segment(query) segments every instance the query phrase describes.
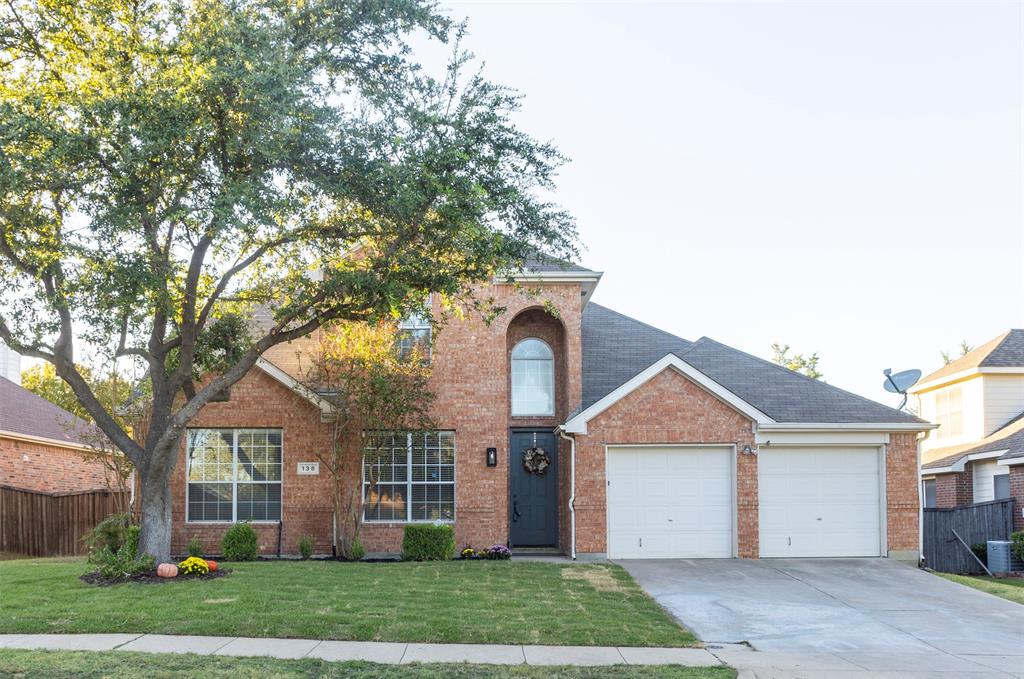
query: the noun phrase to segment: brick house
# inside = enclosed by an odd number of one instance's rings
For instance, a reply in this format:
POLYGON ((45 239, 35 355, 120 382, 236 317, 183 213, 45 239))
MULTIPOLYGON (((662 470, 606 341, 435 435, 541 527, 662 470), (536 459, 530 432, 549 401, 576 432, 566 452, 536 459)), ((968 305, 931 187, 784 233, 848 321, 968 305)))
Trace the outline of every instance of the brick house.
MULTIPOLYGON (((431 352, 437 431, 386 433, 390 455, 373 468, 380 482, 364 485, 361 538, 370 553, 397 553, 406 522, 452 522, 459 547, 509 544, 514 549, 545 549, 581 558, 844 556, 889 556, 917 561, 919 547, 918 437, 934 426, 909 415, 792 372, 704 337, 691 343, 589 301, 602 274, 574 266, 531 264, 516 277, 540 296, 497 279, 488 290, 508 311, 489 325, 474 317, 448 323, 434 340, 431 352)), ((322 448, 326 405, 294 382, 303 355, 319 340, 315 336, 271 350, 222 402, 208 404, 191 424, 173 478, 173 551, 182 552, 193 535, 214 552, 231 521, 252 520, 264 553, 296 553, 299 536, 312 535, 317 553, 330 553, 331 489, 328 474, 318 473, 316 451, 322 448)), ((412 334, 430 331, 414 321, 405 325, 412 334)))
POLYGON ((924 378, 910 390, 923 417, 940 425, 936 432, 922 447, 922 483, 925 507, 954 507, 1007 498, 1015 499, 1014 530, 1024 530, 1024 329, 1013 329, 978 347, 959 359, 924 378))
POLYGON ((31 392, 5 377, 0 377, 0 486, 23 490, 50 493, 61 493, 108 489, 104 464, 94 461, 85 461, 83 451, 88 450, 88 443, 97 441, 98 431, 92 425, 31 392))

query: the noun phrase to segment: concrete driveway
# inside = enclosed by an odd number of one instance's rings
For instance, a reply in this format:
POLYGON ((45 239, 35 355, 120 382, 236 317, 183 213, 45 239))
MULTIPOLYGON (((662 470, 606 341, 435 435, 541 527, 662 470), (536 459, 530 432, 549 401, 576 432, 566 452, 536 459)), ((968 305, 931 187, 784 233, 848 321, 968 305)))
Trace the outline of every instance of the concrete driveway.
POLYGON ((929 676, 1024 677, 1024 606, 965 587, 901 563, 885 559, 768 559, 760 560, 628 560, 619 561, 658 602, 709 645, 722 645, 715 653, 723 660, 738 667, 778 666, 803 673, 747 672, 747 676, 860 676, 865 672, 894 672, 899 676, 929 676), (745 644, 762 653, 749 653, 745 644))

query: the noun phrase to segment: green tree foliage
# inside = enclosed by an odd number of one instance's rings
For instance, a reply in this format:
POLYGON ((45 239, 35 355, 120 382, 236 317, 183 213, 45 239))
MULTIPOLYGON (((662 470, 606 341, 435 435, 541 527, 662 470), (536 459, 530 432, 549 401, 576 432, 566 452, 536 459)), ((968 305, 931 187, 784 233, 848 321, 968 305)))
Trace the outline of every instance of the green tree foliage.
POLYGON ((331 405, 332 417, 319 419, 316 440, 328 442, 326 446, 314 452, 332 480, 333 511, 331 527, 336 555, 346 559, 360 559, 360 517, 363 480, 363 459, 369 458, 367 482, 371 491, 377 482, 374 461, 382 455, 389 456, 391 449, 384 446, 387 437, 366 435, 370 432, 434 429, 435 424, 428 413, 435 397, 429 387, 430 365, 419 346, 406 355, 396 347, 397 323, 337 323, 322 332, 318 352, 303 370, 300 386, 317 393, 331 405))
POLYGON ((973 347, 968 344, 966 340, 961 340, 961 342, 958 350, 959 354, 954 356, 950 353, 945 351, 940 351, 943 365, 948 365, 959 358, 966 356, 969 352, 973 350, 973 347))
POLYGON ((820 379, 824 376, 817 368, 820 359, 816 352, 806 356, 802 354, 789 354, 790 346, 773 343, 772 348, 773 356, 772 361, 777 364, 791 370, 805 375, 814 379, 820 379))
POLYGON ((574 255, 575 227, 569 215, 546 200, 561 157, 553 146, 525 135, 512 121, 520 95, 486 80, 457 46, 460 32, 432 3, 419 0, 84 0, 72 3, 13 0, 0 6, 0 337, 18 352, 50 362, 108 438, 136 464, 141 484, 142 550, 166 561, 170 548, 170 477, 181 435, 201 407, 245 375, 264 351, 336 320, 377 322, 421 308, 430 292, 452 304, 489 306, 471 295, 476 286, 539 250, 564 258, 574 255), (74 360, 83 343, 111 357, 140 362, 151 383, 144 435, 136 442, 94 392, 74 360), (440 77, 431 77, 417 63, 408 44, 414 34, 455 44, 450 65, 440 77), (273 306, 272 322, 247 337, 232 317, 248 319, 259 305, 273 306), (217 373, 196 380, 204 365, 217 365, 217 373))
MULTIPOLYGON (((27 368, 21 372, 22 386, 32 392, 71 413, 87 421, 93 421, 92 416, 82 405, 69 385, 57 375, 54 365, 50 363, 40 363, 27 368)), ((101 377, 96 378, 89 367, 78 365, 77 369, 98 399, 108 408, 115 408, 128 400, 131 394, 131 385, 124 377, 112 371, 101 377)))

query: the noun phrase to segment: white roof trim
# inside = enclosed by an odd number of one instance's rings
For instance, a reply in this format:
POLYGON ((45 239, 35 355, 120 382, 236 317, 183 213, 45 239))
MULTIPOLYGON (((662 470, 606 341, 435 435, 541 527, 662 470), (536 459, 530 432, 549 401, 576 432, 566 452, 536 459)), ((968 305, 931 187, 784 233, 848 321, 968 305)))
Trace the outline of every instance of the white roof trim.
POLYGON ((579 271, 568 270, 564 271, 543 271, 522 270, 495 275, 494 282, 500 284, 510 279, 514 280, 537 281, 582 282, 597 281, 603 276, 603 272, 579 271))
POLYGON ((258 367, 271 377, 308 400, 315 405, 325 414, 329 414, 333 412, 330 403, 311 390, 304 386, 293 377, 272 363, 261 357, 257 359, 256 366, 258 367))
POLYGON ((1008 452, 1008 448, 1003 450, 989 451, 965 455, 953 463, 946 467, 936 468, 922 468, 921 473, 922 476, 948 473, 957 473, 965 471, 965 466, 968 462, 985 460, 997 458, 1008 452))
POLYGON ((0 438, 6 438, 55 447, 84 451, 98 450, 99 446, 94 447, 87 444, 66 441, 5 430, 0 430, 0 438))
POLYGON ((1009 458, 1005 460, 999 460, 998 463, 1001 466, 1009 466, 1020 465, 1024 464, 1024 456, 1017 456, 1019 457, 1009 458))
POLYGON ((928 423, 910 423, 906 422, 890 423, 881 422, 871 423, 805 423, 772 422, 764 424, 759 424, 759 430, 764 431, 810 432, 815 431, 853 431, 876 432, 894 432, 905 431, 916 432, 935 429, 940 425, 928 423))
POLYGON ((587 434, 587 422, 598 415, 666 369, 673 369, 679 372, 724 402, 760 424, 775 422, 770 417, 743 400, 674 354, 669 353, 665 356, 578 414, 568 420, 561 428, 566 433, 587 434))
POLYGON ((1024 367, 974 367, 939 377, 925 382, 921 382, 908 389, 909 393, 916 394, 936 388, 974 376, 986 374, 1020 374, 1024 373, 1024 367))

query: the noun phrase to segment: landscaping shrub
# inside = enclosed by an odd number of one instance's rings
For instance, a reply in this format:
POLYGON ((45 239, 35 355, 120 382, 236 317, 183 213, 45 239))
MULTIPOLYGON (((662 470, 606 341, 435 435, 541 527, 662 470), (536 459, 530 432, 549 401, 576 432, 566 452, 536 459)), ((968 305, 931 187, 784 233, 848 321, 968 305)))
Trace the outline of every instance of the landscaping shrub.
POLYGON ((231 561, 248 561, 255 560, 257 555, 257 537, 253 528, 247 523, 239 523, 234 525, 226 532, 222 541, 222 550, 226 560, 231 561))
POLYGON ((202 540, 194 534, 187 543, 187 552, 190 557, 202 557, 203 553, 202 540))
POLYGON ((975 543, 970 546, 970 548, 975 555, 982 563, 987 565, 987 543, 975 543))
POLYGON ((124 537, 124 545, 129 551, 131 555, 138 556, 138 548, 141 531, 141 526, 137 525, 131 525, 125 530, 124 537))
POLYGON ((475 550, 468 546, 460 552, 460 558, 466 560, 471 560, 477 557, 477 554, 475 550))
POLYGON ((449 560, 455 557, 455 541, 453 527, 448 525, 412 524, 405 526, 402 547, 402 559, 409 561, 426 561, 449 560))
POLYGON ((155 559, 150 555, 136 556, 130 545, 125 544, 115 552, 106 547, 95 553, 90 562, 98 566, 97 571, 104 579, 111 580, 126 579, 153 570, 155 566, 155 559))
POLYGON ((303 560, 307 560, 312 556, 313 550, 313 545, 312 538, 307 535, 302 535, 298 541, 298 549, 303 560))
POLYGON ((1011 533, 1011 538, 1012 544, 1011 549, 1014 556, 1020 561, 1024 561, 1024 531, 1011 533))
POLYGON ((364 557, 366 552, 364 547, 358 537, 353 537, 350 547, 349 554, 349 559, 353 561, 359 561, 364 557))
POLYGON ((206 561, 198 557, 191 556, 178 564, 179 573, 190 575, 204 575, 210 571, 209 567, 206 561))
MULTIPOLYGON (((128 531, 132 526, 132 518, 130 513, 124 513, 107 516, 82 538, 91 554, 96 554, 107 548, 113 553, 118 552, 128 539, 128 531)), ((135 538, 137 547, 137 533, 135 538)))

